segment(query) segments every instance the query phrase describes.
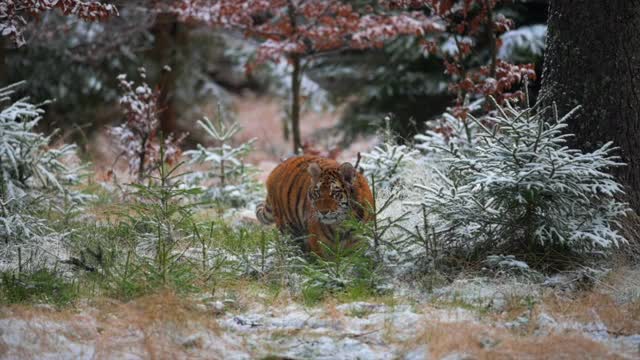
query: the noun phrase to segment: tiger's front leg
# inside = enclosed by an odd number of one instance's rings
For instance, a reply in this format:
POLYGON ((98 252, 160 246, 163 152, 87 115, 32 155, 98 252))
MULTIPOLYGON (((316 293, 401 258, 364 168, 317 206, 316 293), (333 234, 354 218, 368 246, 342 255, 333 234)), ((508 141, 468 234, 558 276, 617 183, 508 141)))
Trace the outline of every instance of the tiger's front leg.
POLYGON ((337 247, 340 246, 344 249, 350 249, 358 243, 357 239, 353 237, 351 232, 339 225, 325 225, 317 221, 311 221, 308 225, 309 241, 308 239, 309 249, 319 256, 327 258, 326 247, 329 247, 333 252, 338 251, 337 247))
POLYGON ((317 255, 321 257, 323 256, 323 247, 321 243, 328 245, 332 245, 331 239, 326 236, 323 232, 323 225, 319 221, 315 220, 316 221, 311 221, 308 225, 308 248, 312 251, 317 255))

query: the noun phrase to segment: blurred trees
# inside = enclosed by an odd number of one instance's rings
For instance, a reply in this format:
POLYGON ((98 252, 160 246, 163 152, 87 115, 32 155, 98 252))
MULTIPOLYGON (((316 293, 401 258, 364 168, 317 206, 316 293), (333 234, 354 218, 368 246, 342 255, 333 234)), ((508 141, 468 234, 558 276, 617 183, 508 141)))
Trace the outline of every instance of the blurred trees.
POLYGON ((228 0, 214 1, 224 7, 211 7, 212 1, 113 0, 109 2, 117 7, 119 14, 98 23, 88 23, 53 11, 40 14, 37 21, 29 21, 23 32, 30 46, 16 48, 10 37, 3 37, 6 61, 0 61, 0 82, 10 82, 27 79, 32 97, 57 99, 47 109, 45 124, 92 129, 124 118, 115 105, 118 97, 117 73, 133 74, 140 65, 146 68, 150 83, 159 84, 160 122, 165 133, 185 130, 183 124, 201 116, 208 105, 246 87, 259 91, 270 89, 269 83, 280 82, 290 100, 287 113, 295 150, 305 141, 299 136, 299 117, 313 93, 303 87, 305 81, 317 84, 329 93, 332 104, 349 103, 340 126, 346 142, 361 132, 378 128, 383 115, 390 112, 396 114, 392 126, 405 139, 424 128, 424 121, 442 113, 447 106, 464 106, 465 99, 481 97, 488 90, 486 80, 502 70, 507 75, 531 73, 531 68, 510 67, 502 64, 540 63, 544 46, 546 1, 508 2, 488 0, 460 1, 421 0, 343 0, 298 2, 285 0, 240 2, 228 0), (285 67, 259 66, 275 63, 284 60, 285 67), (225 29, 211 31, 211 25, 225 29), (271 77, 264 75, 275 68, 271 77), (251 65, 244 69, 238 63, 251 65))
POLYGON ((117 9, 113 4, 104 4, 97 2, 89 2, 78 0, 59 0, 55 1, 45 0, 4 0, 0 6, 0 35, 8 38, 18 47, 25 45, 26 41, 24 34, 24 28, 27 23, 34 20, 38 20, 43 13, 57 9, 66 16, 72 15, 86 21, 90 21, 103 20, 107 18, 118 14, 117 9))
POLYGON ((147 68, 151 83, 157 84, 160 90, 160 119, 165 133, 176 130, 178 114, 184 112, 184 117, 194 115, 188 111, 196 103, 210 100, 217 88, 212 88, 207 73, 206 62, 212 60, 207 50, 217 46, 222 53, 220 42, 211 41, 212 36, 205 36, 200 32, 193 35, 178 24, 174 16, 163 13, 160 2, 153 0, 116 0, 109 2, 118 8, 119 16, 112 16, 101 22, 86 22, 74 17, 61 16, 62 12, 55 11, 44 13, 36 21, 28 22, 23 30, 29 46, 17 47, 5 39, 3 50, 6 54, 6 77, 2 82, 28 81, 30 97, 56 100, 47 107, 47 115, 42 124, 46 127, 59 127, 92 130, 108 123, 117 122, 123 118, 116 105, 119 96, 116 76, 121 73, 134 74, 141 65, 147 68), (209 44, 202 51, 202 41, 209 44))
POLYGON ((289 115, 289 127, 285 126, 285 139, 290 128, 292 135, 293 153, 298 153, 302 147, 300 131, 301 93, 300 85, 305 69, 313 66, 313 61, 319 57, 329 54, 339 54, 347 50, 354 49, 358 50, 383 47, 385 42, 403 35, 424 36, 430 32, 443 30, 439 24, 422 12, 388 11, 385 6, 372 7, 370 3, 359 9, 346 2, 338 0, 276 0, 272 1, 254 0, 240 2, 233 0, 182 0, 175 2, 173 9, 183 20, 193 20, 210 26, 242 31, 246 36, 260 41, 253 61, 247 64, 249 72, 253 66, 267 61, 278 62, 286 60, 290 66, 290 85, 291 97, 289 115))
POLYGON ((54 126, 69 128, 74 125, 83 126, 103 123, 115 117, 117 113, 114 104, 118 97, 116 75, 123 72, 133 72, 140 64, 140 51, 150 45, 147 29, 152 25, 153 16, 140 7, 141 1, 127 1, 128 6, 121 6, 125 1, 113 1, 112 5, 117 6, 119 15, 110 17, 103 22, 87 22, 72 16, 62 16, 62 12, 54 11, 41 14, 37 21, 29 22, 23 32, 28 42, 28 46, 18 47, 12 46, 5 41, 7 76, 6 82, 26 80, 28 84, 29 95, 38 99, 56 99, 47 108, 47 114, 43 125, 50 128, 54 126))
MULTIPOLYGON (((461 110, 467 94, 480 96, 488 90, 495 96, 497 90, 509 94, 510 89, 502 86, 498 80, 505 75, 493 71, 507 73, 517 69, 520 74, 540 73, 546 30, 546 1, 483 1, 396 0, 391 3, 437 16, 446 27, 446 31, 430 34, 422 39, 406 38, 392 41, 381 49, 364 53, 349 53, 344 56, 328 59, 310 74, 324 86, 332 89, 333 95, 343 100, 357 95, 356 100, 351 102, 341 122, 341 128, 346 131, 346 142, 362 131, 370 131, 381 126, 381 114, 392 113, 396 115, 393 124, 393 130, 403 138, 409 139, 416 133, 424 130, 424 121, 442 114, 449 105, 461 110), (516 69, 505 64, 534 64, 534 68, 516 69), (490 78, 497 80, 494 87, 485 81, 490 78)), ((534 83, 532 93, 537 93, 538 84, 534 83)))

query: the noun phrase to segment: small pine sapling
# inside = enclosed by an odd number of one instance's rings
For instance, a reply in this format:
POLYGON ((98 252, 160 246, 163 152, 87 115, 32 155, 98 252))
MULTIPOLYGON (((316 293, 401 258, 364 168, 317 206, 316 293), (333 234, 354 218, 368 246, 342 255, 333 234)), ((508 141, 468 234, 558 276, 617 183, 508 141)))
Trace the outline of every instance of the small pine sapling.
POLYGON ((310 261, 302 264, 303 279, 302 284, 302 294, 306 302, 314 302, 320 300, 327 292, 331 293, 348 292, 355 290, 360 293, 373 293, 378 285, 377 278, 377 263, 367 254, 368 246, 363 242, 350 247, 345 246, 345 242, 337 240, 335 246, 330 246, 321 242, 323 257, 317 256, 310 261))
POLYGON ((40 105, 31 104, 27 98, 11 101, 11 96, 22 83, 18 83, 0 89, 0 237, 5 245, 0 250, 0 262, 8 266, 18 262, 18 268, 23 268, 22 259, 50 258, 61 249, 60 242, 66 236, 66 232, 57 232, 43 218, 48 211, 58 212, 66 204, 79 204, 84 200, 84 196, 74 189, 81 176, 82 167, 70 166, 69 159, 76 155, 76 146, 64 144, 58 147, 51 146, 53 134, 46 136, 36 131, 36 127, 41 119, 44 112, 40 105))
POLYGON ((405 145, 397 145, 390 128, 391 116, 385 116, 385 127, 382 144, 374 147, 372 151, 368 153, 362 153, 362 160, 360 167, 371 182, 375 182, 377 189, 391 190, 402 182, 401 177, 405 174, 406 170, 414 164, 419 152, 405 145))
MULTIPOLYGON (((475 149, 479 139, 477 135, 480 129, 477 123, 466 117, 462 118, 454 116, 452 113, 444 113, 441 118, 427 122, 427 130, 422 134, 417 134, 414 138, 416 143, 415 148, 423 152, 425 159, 437 165, 452 152, 463 152, 470 155, 475 149)), ((476 109, 479 107, 478 102, 474 105, 469 105, 465 104, 465 108, 476 109)))
MULTIPOLYGON (((130 184, 134 189, 133 195, 137 200, 126 212, 125 216, 129 221, 131 228, 136 229, 138 242, 136 252, 137 256, 148 264, 145 274, 151 280, 164 286, 173 285, 183 289, 182 285, 189 286, 188 278, 192 277, 191 267, 182 266, 186 261, 185 250, 181 250, 181 246, 188 249, 195 240, 192 234, 195 222, 193 214, 193 210, 196 205, 188 200, 194 196, 199 195, 200 189, 184 186, 182 179, 185 174, 179 171, 184 162, 172 166, 165 161, 158 165, 157 175, 150 175, 150 181, 146 185, 140 184, 130 184)), ((159 159, 167 159, 163 146, 160 146, 159 159)))
MULTIPOLYGON (((420 152, 410 145, 397 145, 395 137, 391 130, 391 117, 387 115, 382 136, 383 141, 382 145, 375 147, 372 152, 363 154, 361 167, 367 176, 374 196, 374 202, 372 211, 375 215, 373 221, 365 226, 365 236, 369 241, 380 265, 385 269, 384 273, 390 278, 409 275, 417 268, 423 269, 425 262, 433 263, 432 258, 438 255, 433 251, 435 239, 431 235, 430 226, 421 212, 406 206, 404 202, 412 200, 419 196, 414 187, 415 182, 428 183, 435 156, 420 157, 420 152)), ((444 142, 444 138, 437 136, 434 140, 444 142)))
POLYGON ((491 98, 496 110, 483 119, 470 118, 480 130, 475 151, 469 153, 457 150, 455 144, 450 148, 446 166, 439 174, 438 181, 428 185, 417 185, 423 192, 422 200, 413 204, 427 209, 438 236, 448 239, 448 244, 473 251, 492 252, 519 252, 527 257, 554 249, 566 253, 586 253, 608 249, 626 241, 616 230, 618 221, 625 213, 628 207, 616 199, 623 193, 622 187, 608 171, 622 165, 612 153, 615 149, 610 142, 589 154, 567 147, 566 121, 576 109, 561 118, 556 111, 527 106, 523 108, 514 107, 508 101, 503 107, 491 98))
POLYGON ((252 145, 256 139, 252 139, 237 146, 233 146, 233 139, 241 129, 240 125, 235 121, 228 124, 224 121, 222 110, 219 105, 217 121, 213 123, 207 118, 198 121, 198 125, 214 140, 215 145, 206 147, 199 143, 196 150, 191 150, 184 153, 189 159, 188 164, 193 165, 206 165, 206 170, 199 172, 194 172, 189 175, 189 181, 194 184, 198 184, 204 188, 205 200, 212 201, 217 204, 220 210, 225 206, 239 207, 253 204, 257 201, 259 194, 259 186, 253 178, 252 168, 244 163, 244 159, 252 150, 252 145), (206 180, 210 182, 202 183, 206 180))

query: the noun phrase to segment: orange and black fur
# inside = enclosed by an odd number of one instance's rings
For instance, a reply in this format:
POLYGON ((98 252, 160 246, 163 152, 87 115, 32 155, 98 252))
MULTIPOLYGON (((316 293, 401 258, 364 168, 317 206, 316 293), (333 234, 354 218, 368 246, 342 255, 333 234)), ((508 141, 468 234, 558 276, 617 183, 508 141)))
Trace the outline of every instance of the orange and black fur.
POLYGON ((306 237, 308 248, 317 254, 322 255, 321 242, 329 246, 335 246, 335 240, 345 241, 347 246, 351 246, 355 241, 347 236, 338 234, 340 223, 352 214, 358 220, 367 221, 372 219, 371 209, 373 204, 373 196, 365 177, 361 174, 349 163, 340 164, 331 159, 314 156, 305 155, 288 159, 280 164, 272 171, 267 180, 267 201, 257 207, 256 214, 259 221, 265 224, 275 223, 282 232, 287 232, 296 237, 306 237))

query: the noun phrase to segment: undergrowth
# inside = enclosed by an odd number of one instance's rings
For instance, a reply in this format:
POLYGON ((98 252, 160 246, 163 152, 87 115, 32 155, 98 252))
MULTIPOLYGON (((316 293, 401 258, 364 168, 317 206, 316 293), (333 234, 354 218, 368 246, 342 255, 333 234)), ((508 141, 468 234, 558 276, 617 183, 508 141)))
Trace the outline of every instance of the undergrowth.
POLYGON ((65 306, 80 298, 105 297, 127 300, 167 290, 180 294, 206 294, 225 297, 239 283, 255 284, 261 291, 275 298, 284 293, 309 305, 314 305, 329 297, 339 297, 343 299, 360 300, 379 295, 376 280, 377 268, 367 246, 327 249, 328 258, 321 258, 303 252, 300 241, 280 234, 277 230, 251 223, 238 225, 229 220, 210 215, 206 203, 197 202, 199 189, 185 188, 180 180, 184 173, 180 171, 181 164, 159 167, 157 177, 150 177, 146 184, 136 184, 123 188, 123 193, 105 193, 102 188, 88 184, 85 191, 97 194, 87 206, 87 213, 101 214, 98 218, 71 216, 65 225, 70 233, 67 240, 69 255, 58 260, 55 271, 30 261, 28 257, 20 261, 20 267, 2 272, 0 286, 0 302, 7 303, 42 302, 65 306))
MULTIPOLYGON (((29 170, 29 163, 7 167, 0 182, 0 219, 5 225, 0 234, 6 245, 0 252, 0 302, 49 302, 63 306, 79 298, 103 296, 127 300, 161 291, 227 297, 238 284, 254 284, 275 300, 284 294, 311 306, 332 298, 351 301, 389 295, 399 279, 430 292, 454 279, 462 271, 470 268, 539 279, 542 271, 564 268, 560 262, 575 262, 575 253, 597 255, 626 242, 616 227, 627 206, 615 200, 623 189, 606 170, 620 165, 609 143, 591 154, 565 147, 564 118, 547 119, 534 107, 520 108, 495 104, 496 111, 482 118, 471 117, 462 126, 454 116, 447 116, 449 139, 434 131, 416 138, 418 145, 396 145, 387 123, 383 145, 364 155, 360 169, 368 178, 374 197, 371 222, 348 219, 337 232, 359 240, 356 245, 336 240, 337 247, 324 245, 322 258, 304 251, 305 239, 295 239, 241 217, 242 209, 251 209, 259 192, 243 160, 250 150, 250 143, 234 148, 229 145, 240 129, 236 123, 223 123, 221 109, 216 125, 207 120, 200 123, 217 145, 185 153, 188 165, 208 166, 201 174, 177 161, 178 151, 160 135, 152 157, 134 161, 137 178, 133 184, 80 182, 77 167, 68 167, 61 159, 75 148, 50 149, 49 138, 33 132, 41 111, 37 106, 19 102, 20 107, 2 111, 34 119, 29 127, 21 129, 21 139, 34 143, 28 157, 51 166, 29 170)), ((136 124, 156 124, 155 117, 137 117, 136 124)), ((6 115, 3 124, 14 130, 18 125, 6 115)), ((135 150, 125 156, 135 160, 135 150)))

